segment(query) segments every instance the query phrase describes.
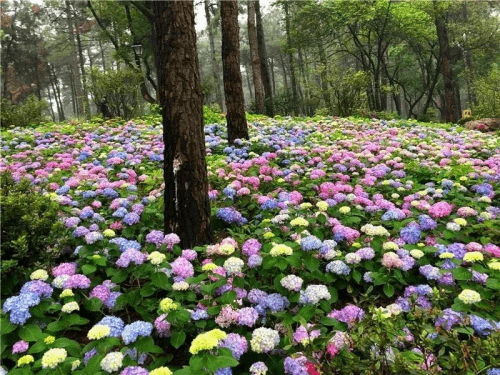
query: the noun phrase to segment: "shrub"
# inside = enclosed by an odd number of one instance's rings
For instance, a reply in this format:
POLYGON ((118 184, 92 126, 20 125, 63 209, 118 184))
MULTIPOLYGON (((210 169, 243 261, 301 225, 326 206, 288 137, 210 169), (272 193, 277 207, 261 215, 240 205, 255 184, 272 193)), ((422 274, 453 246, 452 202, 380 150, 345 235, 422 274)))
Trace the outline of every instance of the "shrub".
POLYGON ((54 261, 60 253, 57 247, 48 247, 58 242, 61 243, 63 224, 58 218, 58 204, 34 191, 33 187, 28 179, 23 179, 17 184, 9 173, 4 172, 0 176, 1 181, 0 204, 2 223, 1 232, 2 294, 12 294, 12 290, 17 290, 16 282, 23 280, 25 273, 36 265, 38 267, 47 265, 54 261), (17 267, 18 263, 21 267, 17 267))
POLYGON ((477 96, 478 105, 474 106, 472 111, 474 118, 500 118, 500 68, 495 63, 487 78, 478 79, 474 84, 474 88, 477 96))
POLYGON ((212 109, 214 107, 204 106, 203 107, 203 113, 204 123, 205 125, 217 123, 221 123, 223 118, 220 113, 218 113, 212 109))
POLYGON ((1 98, 1 106, 2 108, 0 116, 0 127, 4 128, 7 127, 23 127, 28 125, 37 124, 46 120, 47 120, 47 111, 49 107, 48 104, 44 99, 40 100, 34 95, 29 95, 23 103, 19 105, 15 105, 5 98, 1 98))

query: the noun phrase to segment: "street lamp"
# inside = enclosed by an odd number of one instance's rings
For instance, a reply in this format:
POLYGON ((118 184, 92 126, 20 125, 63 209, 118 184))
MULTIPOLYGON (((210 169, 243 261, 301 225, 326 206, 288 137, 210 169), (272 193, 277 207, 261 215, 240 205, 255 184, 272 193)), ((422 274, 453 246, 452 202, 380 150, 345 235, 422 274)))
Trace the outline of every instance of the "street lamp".
POLYGON ((131 46, 138 57, 141 58, 143 51, 143 44, 140 42, 136 42, 131 46))

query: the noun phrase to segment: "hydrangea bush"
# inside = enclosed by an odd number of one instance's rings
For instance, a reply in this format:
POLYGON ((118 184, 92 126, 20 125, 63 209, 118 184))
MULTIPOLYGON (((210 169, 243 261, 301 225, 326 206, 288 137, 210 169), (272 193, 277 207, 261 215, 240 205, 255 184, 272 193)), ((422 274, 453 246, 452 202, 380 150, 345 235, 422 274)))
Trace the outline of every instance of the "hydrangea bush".
POLYGON ((500 143, 497 137, 455 127, 426 126, 415 122, 324 118, 304 121, 267 119, 250 125, 250 139, 228 147, 223 123, 205 126, 213 222, 216 229, 216 243, 184 250, 176 233, 163 233, 162 134, 160 125, 129 122, 125 124, 83 125, 80 130, 50 125, 33 129, 13 129, 3 134, 0 172, 10 173, 16 182, 28 180, 35 191, 58 204, 60 221, 71 244, 72 257, 55 266, 28 272, 24 285, 2 301, 1 331, 2 373, 17 374, 120 374, 124 375, 251 374, 488 374, 500 374, 500 143))

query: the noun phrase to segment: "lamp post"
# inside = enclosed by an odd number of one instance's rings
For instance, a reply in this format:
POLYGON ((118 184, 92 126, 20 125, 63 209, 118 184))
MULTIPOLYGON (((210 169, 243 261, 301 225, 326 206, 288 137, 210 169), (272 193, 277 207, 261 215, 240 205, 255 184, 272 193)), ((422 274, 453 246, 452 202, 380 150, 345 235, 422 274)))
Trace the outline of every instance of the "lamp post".
POLYGON ((141 71, 141 75, 143 79, 141 90, 144 99, 149 102, 154 102, 154 100, 149 93, 149 91, 147 87, 147 81, 142 68, 142 56, 144 48, 143 44, 140 41, 136 41, 131 47, 133 49, 135 57, 136 64, 138 65, 141 71))

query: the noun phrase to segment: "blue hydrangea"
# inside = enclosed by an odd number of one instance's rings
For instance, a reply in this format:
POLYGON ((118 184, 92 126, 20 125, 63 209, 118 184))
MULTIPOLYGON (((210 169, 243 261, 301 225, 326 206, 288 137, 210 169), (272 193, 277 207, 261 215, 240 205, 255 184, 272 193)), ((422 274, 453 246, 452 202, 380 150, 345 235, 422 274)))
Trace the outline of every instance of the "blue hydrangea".
POLYGON ((123 330, 121 335, 125 345, 135 342, 139 336, 150 336, 153 328, 153 326, 151 323, 143 321, 137 321, 132 323, 125 326, 123 330))
POLYGON ((421 232, 417 224, 413 222, 407 226, 401 229, 400 234, 401 239, 407 243, 410 244, 414 244, 418 243, 421 237, 421 232))
POLYGON ((318 238, 315 236, 310 235, 302 239, 301 239, 300 243, 302 250, 307 251, 315 250, 320 249, 322 245, 322 241, 318 238))
POLYGON ((123 331, 124 327, 124 323, 122 319, 118 317, 110 316, 106 316, 96 324, 101 325, 105 325, 109 327, 110 327, 110 335, 108 336, 115 337, 120 337, 123 331))
POLYGON ((346 275, 350 274, 351 269, 342 261, 340 260, 336 260, 327 264, 326 269, 327 272, 331 272, 336 274, 339 275, 346 275))
POLYGON ((209 316, 206 310, 200 309, 196 309, 198 310, 194 310, 191 314, 191 319, 196 321, 199 320, 204 319, 208 319, 209 316))
POLYGON ((260 303, 267 308, 269 308, 272 312, 276 312, 281 311, 288 307, 290 304, 287 298, 278 293, 274 293, 265 297, 264 301, 260 303))

